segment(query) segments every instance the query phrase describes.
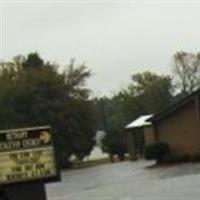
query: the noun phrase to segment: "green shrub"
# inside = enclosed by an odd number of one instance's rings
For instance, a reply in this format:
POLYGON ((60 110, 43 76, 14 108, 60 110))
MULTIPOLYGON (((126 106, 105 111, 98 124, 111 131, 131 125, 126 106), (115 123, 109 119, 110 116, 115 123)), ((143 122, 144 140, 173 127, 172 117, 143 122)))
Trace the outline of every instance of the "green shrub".
POLYGON ((200 154, 198 153, 191 156, 191 161, 194 162, 200 162, 200 154))
POLYGON ((162 163, 169 164, 177 163, 178 161, 177 160, 177 156, 170 154, 167 155, 163 157, 165 158, 162 159, 162 163))
POLYGON ((146 145, 144 156, 147 160, 155 160, 158 162, 156 163, 161 163, 164 159, 164 158, 170 154, 170 150, 168 144, 162 142, 159 142, 151 144, 147 146, 146 145))
POLYGON ((169 164, 177 163, 181 163, 190 162, 192 159, 193 158, 189 155, 188 154, 178 155, 168 154, 170 155, 165 156, 162 161, 162 163, 169 164))
POLYGON ((191 156, 187 154, 184 154, 177 157, 177 162, 187 162, 191 161, 191 156))

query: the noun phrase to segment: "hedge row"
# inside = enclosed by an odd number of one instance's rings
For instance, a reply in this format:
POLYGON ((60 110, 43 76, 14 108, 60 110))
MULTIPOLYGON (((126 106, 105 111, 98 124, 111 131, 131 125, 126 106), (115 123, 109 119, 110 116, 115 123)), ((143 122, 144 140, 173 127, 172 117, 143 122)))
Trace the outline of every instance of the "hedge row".
POLYGON ((177 155, 171 155, 171 154, 163 158, 163 163, 176 163, 191 162, 200 162, 200 154, 188 155, 189 154, 177 155))
POLYGON ((162 163, 164 158, 169 155, 170 155, 170 151, 169 146, 165 143, 158 142, 156 143, 151 144, 147 146, 146 146, 144 154, 145 158, 149 160, 156 160, 158 164, 159 163, 162 163))
POLYGON ((149 144, 151 145, 146 146, 144 156, 147 160, 156 160, 158 164, 163 163, 169 164, 172 163, 192 162, 199 162, 200 160, 200 153, 191 155, 187 154, 179 155, 174 155, 170 153, 170 149, 168 145, 168 144, 160 142, 156 142, 158 143, 149 144))

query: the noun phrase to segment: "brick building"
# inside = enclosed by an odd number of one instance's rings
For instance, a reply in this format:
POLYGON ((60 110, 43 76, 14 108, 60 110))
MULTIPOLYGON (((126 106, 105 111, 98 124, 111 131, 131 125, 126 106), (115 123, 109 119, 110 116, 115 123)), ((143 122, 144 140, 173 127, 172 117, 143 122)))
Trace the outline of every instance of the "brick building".
POLYGON ((152 124, 153 129, 155 136, 156 141, 164 142, 168 144, 172 153, 175 155, 191 154, 200 153, 200 90, 198 90, 189 95, 175 103, 170 106, 164 110, 150 118, 149 120, 152 124))
POLYGON ((142 157, 145 145, 147 145, 154 142, 155 141, 154 134, 151 124, 151 122, 146 121, 153 116, 151 115, 145 115, 141 116, 129 124, 124 128, 127 130, 127 146, 128 150, 131 160, 135 160, 139 157, 142 157))

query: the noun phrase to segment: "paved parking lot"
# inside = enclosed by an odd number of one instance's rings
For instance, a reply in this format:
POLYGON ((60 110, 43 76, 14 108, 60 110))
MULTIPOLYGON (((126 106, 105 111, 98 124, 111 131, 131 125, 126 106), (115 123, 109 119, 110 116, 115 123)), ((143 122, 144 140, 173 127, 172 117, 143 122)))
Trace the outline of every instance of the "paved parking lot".
POLYGON ((62 182, 58 183, 48 184, 47 187, 48 200, 121 200, 168 200, 166 199, 175 200, 200 200, 200 164, 184 164, 182 165, 164 168, 159 168, 147 169, 146 167, 152 163, 144 161, 138 161, 136 162, 127 162, 112 164, 108 164, 86 169, 66 171, 62 173, 62 182))

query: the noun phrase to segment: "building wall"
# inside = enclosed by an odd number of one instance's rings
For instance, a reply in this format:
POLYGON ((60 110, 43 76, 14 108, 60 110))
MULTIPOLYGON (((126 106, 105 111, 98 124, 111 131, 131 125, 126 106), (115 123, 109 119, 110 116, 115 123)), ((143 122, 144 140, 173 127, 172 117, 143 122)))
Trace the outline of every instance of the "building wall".
POLYGON ((145 126, 144 129, 144 135, 145 145, 147 145, 151 144, 155 142, 155 136, 153 128, 153 126, 151 125, 147 126, 145 126))
POLYGON ((127 134, 127 138, 126 136, 127 142, 127 149, 130 156, 131 161, 132 160, 136 160, 136 154, 134 145, 133 136, 131 132, 129 131, 127 134))
POLYGON ((172 152, 177 155, 183 154, 187 154, 200 153, 199 136, 199 127, 198 129, 199 123, 198 125, 195 109, 195 105, 194 101, 190 101, 190 102, 171 114, 170 116, 166 117, 165 117, 161 120, 155 123, 154 122, 154 127, 157 140, 160 141, 168 143, 172 152))

